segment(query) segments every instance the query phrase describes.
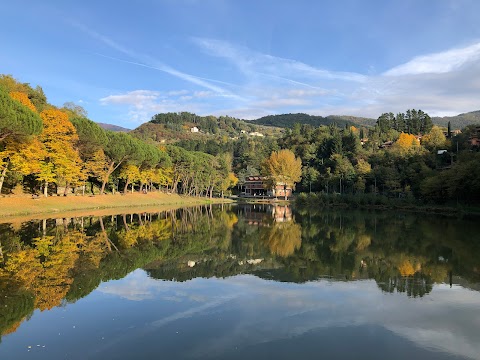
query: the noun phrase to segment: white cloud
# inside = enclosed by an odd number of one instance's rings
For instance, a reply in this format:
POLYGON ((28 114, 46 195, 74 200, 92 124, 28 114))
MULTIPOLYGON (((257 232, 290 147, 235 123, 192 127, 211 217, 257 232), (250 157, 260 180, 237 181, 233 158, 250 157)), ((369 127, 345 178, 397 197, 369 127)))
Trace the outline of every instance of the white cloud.
POLYGON ((228 115, 244 119, 254 119, 266 115, 290 112, 303 112, 315 115, 352 115, 376 118, 383 112, 402 112, 409 108, 419 108, 435 116, 445 116, 479 109, 478 96, 480 89, 480 43, 427 55, 414 57, 411 61, 395 67, 381 74, 360 74, 352 72, 331 71, 293 60, 260 53, 245 47, 218 40, 194 38, 193 42, 208 55, 233 65, 242 78, 240 85, 235 86, 225 81, 206 79, 179 72, 146 56, 135 54, 104 36, 93 35, 113 48, 127 55, 141 59, 142 62, 111 58, 115 60, 166 72, 183 79, 200 88, 167 91, 163 92, 137 90, 121 94, 113 94, 102 99, 100 103, 115 106, 130 105, 130 117, 136 121, 145 121, 157 112, 178 111, 190 111, 202 115, 228 115))
POLYGON ((152 279, 142 270, 136 270, 123 279, 101 284, 97 291, 132 301, 151 300, 161 305, 166 302, 177 303, 168 314, 150 316, 148 324, 126 330, 124 334, 117 336, 111 346, 116 346, 127 339, 145 336, 167 325, 188 326, 187 320, 195 323, 206 316, 222 317, 225 311, 231 316, 231 326, 222 327, 222 332, 209 331, 203 335, 199 332, 187 351, 193 357, 211 356, 225 357, 234 347, 245 348, 264 343, 275 343, 315 331, 323 331, 329 328, 349 327, 353 329, 361 326, 378 328, 379 336, 391 331, 394 336, 406 339, 421 348, 474 359, 480 351, 480 345, 477 340, 479 317, 476 313, 480 299, 480 293, 457 286, 435 285, 432 292, 421 298, 413 299, 402 293, 384 294, 374 280, 348 282, 324 280, 314 281, 301 284, 282 283, 263 280, 251 275, 243 275, 222 279, 195 279, 184 282, 161 281, 152 279))
POLYGON ((457 70, 466 64, 480 60, 480 42, 469 46, 461 48, 452 49, 442 52, 416 57, 406 63, 393 68, 384 73, 387 76, 393 76, 410 75, 434 73, 439 74, 446 73, 457 70))
POLYGON ((143 107, 145 103, 149 103, 159 98, 160 93, 156 91, 144 90, 136 90, 124 94, 116 95, 110 95, 106 97, 100 99, 100 102, 105 105, 108 104, 115 104, 132 105, 138 107, 143 107))

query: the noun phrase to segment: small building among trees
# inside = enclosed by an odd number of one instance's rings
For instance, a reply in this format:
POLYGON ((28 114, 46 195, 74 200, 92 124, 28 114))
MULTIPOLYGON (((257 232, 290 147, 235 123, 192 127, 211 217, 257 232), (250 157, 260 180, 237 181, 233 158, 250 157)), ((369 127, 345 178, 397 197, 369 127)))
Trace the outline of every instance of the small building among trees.
POLYGON ((275 186, 272 186, 271 181, 268 177, 264 176, 250 176, 245 179, 245 183, 242 187, 241 195, 249 197, 261 196, 274 197, 290 197, 292 194, 292 187, 289 185, 282 182, 276 182, 275 186))

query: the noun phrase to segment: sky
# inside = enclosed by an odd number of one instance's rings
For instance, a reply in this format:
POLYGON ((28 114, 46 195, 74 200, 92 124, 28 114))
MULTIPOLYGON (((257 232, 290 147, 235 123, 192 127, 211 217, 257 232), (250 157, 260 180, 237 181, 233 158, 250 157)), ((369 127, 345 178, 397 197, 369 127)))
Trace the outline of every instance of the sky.
POLYGON ((60 107, 67 101, 83 106, 92 120, 132 128, 150 120, 155 113, 188 111, 201 115, 228 115, 243 119, 254 119, 265 115, 302 112, 314 115, 351 115, 376 118, 385 112, 398 112, 413 108, 421 109, 433 116, 447 116, 480 109, 480 0, 322 0, 145 0, 129 1, 17 0, 3 2, 0 14, 0 74, 12 74, 17 80, 42 87, 50 103, 60 107))

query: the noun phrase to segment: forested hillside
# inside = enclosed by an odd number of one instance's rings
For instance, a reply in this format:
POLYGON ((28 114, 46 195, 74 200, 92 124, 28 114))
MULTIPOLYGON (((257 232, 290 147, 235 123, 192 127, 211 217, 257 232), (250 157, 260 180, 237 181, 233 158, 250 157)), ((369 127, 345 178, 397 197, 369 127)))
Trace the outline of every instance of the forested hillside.
POLYGON ((130 133, 135 136, 144 140, 155 140, 153 141, 172 143, 181 140, 194 140, 221 139, 222 137, 235 138, 243 135, 260 136, 278 136, 281 132, 280 127, 262 126, 246 121, 227 116, 216 117, 211 115, 209 116, 201 116, 187 112, 180 112, 178 113, 163 113, 154 115, 150 121, 141 125, 130 133))
POLYGON ((446 127, 448 124, 450 122, 453 129, 461 129, 469 125, 474 124, 480 124, 480 110, 474 111, 460 114, 455 116, 445 117, 432 117, 433 122, 438 125, 446 127))
MULTIPOLYGON (((345 116, 331 115, 325 117, 310 115, 302 113, 298 113, 296 114, 269 115, 252 121, 250 122, 261 125, 274 126, 285 128, 292 128, 295 123, 316 126, 335 124, 340 127, 348 126, 365 127, 373 127, 376 123, 376 119, 344 115, 345 116)), ((480 110, 447 117, 432 117, 433 124, 445 127, 447 127, 449 121, 451 123, 452 129, 461 129, 469 125, 476 124, 480 124, 480 110)))
POLYGON ((335 124, 340 127, 350 126, 354 125, 357 126, 372 126, 376 124, 374 119, 350 116, 331 115, 326 117, 304 114, 306 113, 298 113, 296 114, 291 114, 271 115, 249 121, 252 123, 260 125, 275 126, 286 128, 292 128, 296 123, 314 126, 328 125, 335 124))

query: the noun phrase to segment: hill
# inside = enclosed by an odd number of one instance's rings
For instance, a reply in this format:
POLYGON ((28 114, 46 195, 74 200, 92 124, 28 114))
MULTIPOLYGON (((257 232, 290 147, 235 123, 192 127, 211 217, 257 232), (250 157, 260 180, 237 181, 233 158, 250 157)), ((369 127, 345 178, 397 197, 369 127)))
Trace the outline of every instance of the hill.
POLYGON ((106 130, 108 130, 116 132, 128 132, 132 130, 123 127, 111 124, 101 123, 97 122, 98 125, 102 128, 106 130))
POLYGON ((447 117, 432 117, 433 123, 440 126, 447 126, 449 121, 450 121, 452 129, 462 129, 468 125, 475 124, 480 124, 480 110, 472 111, 473 112, 463 113, 455 116, 447 117))
POLYGON ((197 140, 215 138, 220 137, 235 138, 243 135, 248 136, 274 136, 279 135, 282 131, 279 127, 263 126, 246 121, 227 116, 200 116, 192 113, 184 112, 178 113, 163 113, 154 115, 150 121, 141 125, 137 128, 131 131, 131 134, 143 140, 151 140, 161 142, 171 143, 182 140, 189 140, 193 139, 197 140))
POLYGON ((335 124, 340 127, 349 126, 373 126, 377 120, 373 119, 351 116, 346 116, 330 115, 326 117, 312 115, 301 113, 295 114, 270 115, 254 120, 249 121, 256 125, 274 126, 286 128, 291 128, 295 123, 306 124, 316 127, 323 125, 327 125, 335 124))

